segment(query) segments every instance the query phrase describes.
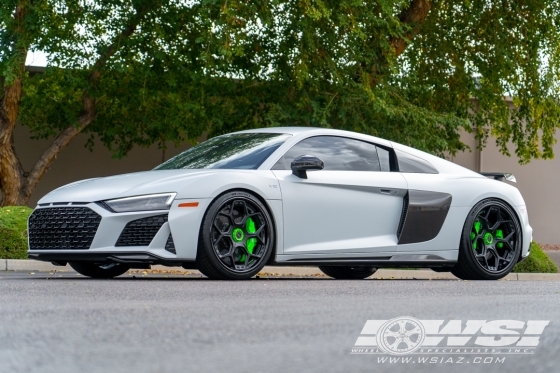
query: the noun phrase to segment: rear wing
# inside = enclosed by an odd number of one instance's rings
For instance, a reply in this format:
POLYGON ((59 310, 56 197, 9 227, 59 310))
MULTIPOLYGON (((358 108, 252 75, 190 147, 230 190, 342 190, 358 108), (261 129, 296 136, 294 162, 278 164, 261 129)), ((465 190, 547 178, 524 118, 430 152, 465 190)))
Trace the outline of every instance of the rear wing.
POLYGON ((488 172, 480 172, 481 175, 494 178, 496 180, 502 181, 505 180, 516 183, 516 179, 514 175, 510 173, 506 173, 488 172))

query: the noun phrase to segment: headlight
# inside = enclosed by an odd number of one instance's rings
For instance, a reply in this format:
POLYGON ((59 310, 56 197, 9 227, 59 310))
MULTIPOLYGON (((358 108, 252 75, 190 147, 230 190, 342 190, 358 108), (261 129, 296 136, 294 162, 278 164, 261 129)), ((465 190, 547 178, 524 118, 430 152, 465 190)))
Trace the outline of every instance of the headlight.
POLYGON ((162 194, 146 195, 138 196, 102 201, 115 212, 130 212, 139 211, 162 210, 168 210, 170 207, 177 193, 166 193, 162 194))

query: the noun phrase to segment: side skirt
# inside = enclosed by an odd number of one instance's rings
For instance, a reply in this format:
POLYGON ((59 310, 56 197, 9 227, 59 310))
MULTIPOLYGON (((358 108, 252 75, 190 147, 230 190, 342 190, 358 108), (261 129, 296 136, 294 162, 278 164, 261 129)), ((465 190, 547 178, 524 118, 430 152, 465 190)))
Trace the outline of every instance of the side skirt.
POLYGON ((420 268, 425 267, 452 267, 457 263, 457 259, 447 259, 437 255, 431 254, 399 254, 390 256, 376 257, 361 257, 357 256, 351 257, 313 258, 293 258, 282 261, 276 262, 270 265, 283 266, 320 266, 324 265, 333 266, 373 266, 379 268, 408 267, 420 268))

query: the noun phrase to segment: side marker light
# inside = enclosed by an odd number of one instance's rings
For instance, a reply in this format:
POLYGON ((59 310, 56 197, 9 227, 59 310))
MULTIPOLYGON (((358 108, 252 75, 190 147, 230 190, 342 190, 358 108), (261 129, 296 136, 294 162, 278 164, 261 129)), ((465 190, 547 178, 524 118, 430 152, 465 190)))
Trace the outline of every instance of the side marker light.
POLYGON ((200 202, 188 202, 186 203, 181 203, 177 206, 180 207, 198 207, 199 203, 200 202))

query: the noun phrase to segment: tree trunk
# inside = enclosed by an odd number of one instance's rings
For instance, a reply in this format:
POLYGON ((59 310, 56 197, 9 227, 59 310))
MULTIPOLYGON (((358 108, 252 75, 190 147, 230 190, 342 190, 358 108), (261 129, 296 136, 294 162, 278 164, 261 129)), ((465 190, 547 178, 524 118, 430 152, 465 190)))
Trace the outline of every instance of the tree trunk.
MULTIPOLYGON (((26 202, 22 198, 21 192, 25 181, 23 169, 15 153, 13 141, 13 131, 17 121, 22 93, 22 77, 19 76, 3 88, 2 105, 0 108, 0 183, 2 190, 1 206, 12 205, 20 205, 26 202)), ((24 71, 21 71, 22 76, 24 71)))
MULTIPOLYGON (((402 10, 398 17, 400 22, 410 27, 410 29, 408 33, 402 37, 394 37, 390 39, 391 46, 394 52, 396 57, 399 57, 406 49, 411 41, 419 32, 422 24, 427 17, 431 8, 431 0, 411 0, 407 8, 402 10)), ((372 89, 380 83, 382 76, 379 75, 378 66, 373 65, 369 77, 369 84, 372 89)))
MULTIPOLYGON (((25 172, 16 154, 14 146, 13 133, 18 118, 23 90, 23 81, 25 70, 25 61, 27 54, 28 46, 21 46, 16 43, 13 52, 17 58, 15 64, 16 78, 7 83, 0 77, 1 100, 0 105, 0 183, 1 195, 0 206, 26 205, 34 189, 57 156, 69 143, 76 136, 92 123, 96 116, 96 103, 94 98, 90 96, 88 89, 84 90, 82 96, 82 108, 77 123, 71 125, 59 134, 53 142, 43 153, 29 173, 25 172)), ((121 45, 123 40, 131 36, 135 31, 142 20, 156 4, 148 2, 146 6, 136 8, 136 12, 130 19, 126 26, 115 38, 104 53, 100 54, 89 75, 89 86, 93 89, 97 86, 102 76, 101 72, 108 59, 114 55, 121 45)), ((26 11, 28 4, 24 0, 17 7, 14 15, 17 26, 14 33, 18 37, 24 33, 26 11)))
POLYGON ((397 57, 402 54, 412 39, 417 35, 420 30, 420 27, 428 15, 431 8, 431 0, 411 0, 409 7, 401 12, 399 15, 399 20, 411 28, 409 33, 403 38, 394 38, 390 41, 397 57))
POLYGON ((25 19, 29 5, 26 1, 22 1, 16 7, 14 14, 15 27, 14 30, 14 45, 12 51, 14 57, 14 62, 11 62, 8 68, 13 75, 10 79, 3 79, 2 84, 0 114, 0 186, 2 190, 2 199, 0 203, 2 206, 11 205, 20 205, 26 202, 21 193, 24 188, 25 178, 22 166, 15 152, 13 140, 13 131, 16 125, 19 112, 21 99, 23 92, 23 81, 25 65, 25 61, 29 45, 25 44, 22 40, 22 36, 25 30, 25 19))

